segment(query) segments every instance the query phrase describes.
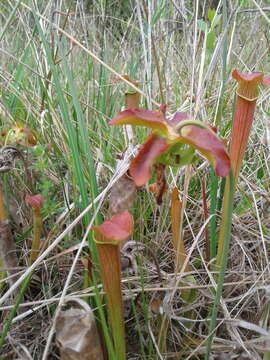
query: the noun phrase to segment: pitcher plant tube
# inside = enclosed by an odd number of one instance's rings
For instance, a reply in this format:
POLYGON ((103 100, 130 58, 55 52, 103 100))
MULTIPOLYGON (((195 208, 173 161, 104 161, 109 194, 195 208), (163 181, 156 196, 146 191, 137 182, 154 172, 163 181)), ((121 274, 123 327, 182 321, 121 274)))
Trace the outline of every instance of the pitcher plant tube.
POLYGON ((123 304, 121 288, 121 277, 120 254, 120 246, 130 237, 133 232, 133 218, 127 210, 111 217, 109 220, 104 221, 101 225, 93 227, 99 261, 101 277, 106 295, 109 317, 117 359, 122 360, 126 360, 125 336, 123 310, 123 304))
MULTIPOLYGON (((256 104, 259 92, 258 86, 263 85, 270 85, 270 77, 264 78, 264 74, 259 72, 255 72, 251 74, 244 74, 235 69, 232 72, 232 76, 238 83, 238 87, 236 91, 236 98, 235 109, 233 119, 231 140, 230 149, 229 151, 234 180, 234 186, 236 186, 246 147, 248 142, 249 136, 253 121, 256 104)), ((220 266, 222 253, 223 253, 223 243, 222 239, 225 228, 224 222, 222 222, 220 228, 217 258, 217 266, 220 266)), ((229 181, 226 181, 222 219, 226 217, 223 215, 227 212, 228 205, 229 181)))
POLYGON ((36 260, 39 254, 40 242, 41 241, 42 229, 43 224, 42 221, 41 209, 43 205, 44 199, 42 195, 38 194, 34 195, 26 195, 25 199, 26 203, 32 207, 33 215, 33 238, 30 256, 30 265, 36 260))
POLYGON ((238 83, 238 87, 236 91, 236 101, 232 129, 231 143, 230 148, 230 155, 235 181, 237 180, 244 155, 249 136, 253 121, 256 104, 259 92, 258 86, 263 85, 270 85, 270 78, 264 78, 264 74, 259 72, 255 72, 251 74, 244 74, 235 69, 232 71, 232 76, 238 83))
POLYGON ((259 85, 270 85, 270 78, 264 78, 263 73, 256 72, 251 74, 243 74, 233 69, 232 76, 238 83, 238 87, 236 91, 236 101, 232 127, 232 136, 230 148, 230 156, 232 169, 229 176, 227 176, 224 197, 218 241, 218 249, 216 263, 216 269, 219 273, 216 294, 212 312, 205 355, 205 360, 209 360, 216 325, 216 321, 225 275, 228 260, 230 244, 234 194, 241 166, 253 121, 256 103, 259 91, 258 88, 259 85))

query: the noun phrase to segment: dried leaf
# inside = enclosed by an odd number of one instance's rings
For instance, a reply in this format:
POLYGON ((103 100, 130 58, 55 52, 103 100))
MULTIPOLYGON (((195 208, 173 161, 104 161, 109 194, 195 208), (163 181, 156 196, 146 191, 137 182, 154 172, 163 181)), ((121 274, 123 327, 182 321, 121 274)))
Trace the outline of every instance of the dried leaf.
POLYGON ((134 182, 131 177, 130 177, 126 174, 124 174, 113 186, 111 190, 109 204, 109 214, 112 215, 123 212, 130 209, 133 205, 134 197, 136 189, 134 182))
POLYGON ((60 348, 61 356, 61 360, 102 360, 104 359, 99 337, 93 313, 89 305, 82 301, 76 300, 80 307, 78 308, 73 307, 65 311, 61 312, 57 320, 56 329, 56 340, 60 348))
POLYGON ((13 126, 10 129, 7 135, 8 139, 7 139, 6 143, 14 145, 17 144, 28 147, 35 146, 37 143, 37 137, 35 133, 31 128, 26 125, 22 124, 18 122, 13 126))
POLYGON ((161 206, 162 202, 163 195, 165 192, 167 188, 166 175, 165 177, 166 166, 160 163, 158 163, 154 165, 156 174, 156 180, 154 192, 157 204, 161 206))
MULTIPOLYGON (((0 256, 3 266, 8 269, 7 271, 8 275, 12 275, 12 274, 16 273, 16 270, 12 270, 12 268, 16 268, 18 266, 19 262, 16 253, 15 244, 13 236, 10 228, 10 224, 8 220, 2 220, 4 221, 0 221, 0 256)), ((17 277, 13 277, 9 279, 9 280, 11 286, 17 279, 17 277)))
POLYGON ((18 151, 15 147, 11 146, 3 146, 0 151, 0 171, 1 173, 9 171, 14 168, 14 163, 15 159, 18 155, 18 151))
POLYGON ((163 312, 163 308, 162 303, 163 305, 163 300, 162 298, 157 296, 158 297, 154 297, 150 302, 150 308, 153 313, 158 314, 162 314, 163 312))
POLYGON ((10 196, 7 200, 8 200, 8 211, 10 216, 12 220, 16 225, 17 227, 22 228, 24 224, 24 220, 22 214, 21 203, 20 205, 19 200, 14 198, 10 196))

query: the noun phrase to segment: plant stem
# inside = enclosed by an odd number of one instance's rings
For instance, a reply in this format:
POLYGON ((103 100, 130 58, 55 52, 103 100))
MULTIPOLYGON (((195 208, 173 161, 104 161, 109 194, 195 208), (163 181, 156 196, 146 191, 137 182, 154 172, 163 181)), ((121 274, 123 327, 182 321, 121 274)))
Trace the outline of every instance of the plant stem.
POLYGON ((221 222, 218 241, 218 248, 216 264, 217 270, 221 267, 224 250, 227 245, 226 243, 227 239, 227 237, 231 235, 228 231, 231 231, 232 213, 233 202, 234 188, 234 178, 231 170, 230 176, 226 178, 225 190, 224 197, 224 202, 222 212, 221 222))
POLYGON ((209 225, 210 245, 210 259, 216 257, 216 242, 217 222, 216 212, 217 210, 217 197, 218 183, 218 179, 216 175, 215 177, 214 171, 212 168, 210 171, 211 188, 210 186, 210 215, 212 215, 212 217, 210 220, 209 225))
POLYGON ((216 292, 210 323, 207 343, 205 356, 205 360, 209 360, 210 353, 214 335, 215 331, 217 315, 223 287, 224 280, 228 257, 229 252, 229 248, 231 236, 232 214, 233 208, 234 186, 234 179, 232 169, 226 179, 226 184, 222 216, 220 232, 219 232, 217 265, 219 272, 218 282, 216 292))
POLYGON ((42 219, 41 215, 40 208, 33 208, 33 238, 30 256, 30 264, 34 264, 33 263, 37 258, 39 254, 40 242, 41 235, 42 231, 42 219))
MULTIPOLYGON (((183 208, 182 209, 183 203, 179 199, 179 190, 175 187, 172 192, 171 197, 171 207, 172 235, 172 239, 174 250, 176 254, 175 263, 175 271, 178 272, 183 265, 186 259, 186 252, 184 244, 182 227, 183 218, 182 214, 183 208)), ((191 271, 191 267, 187 264, 184 271, 191 271)))
MULTIPOLYGON (((208 208, 206 194, 205 179, 203 178, 202 177, 201 182, 202 196, 204 215, 204 221, 207 221, 208 215, 209 217, 208 208)), ((209 262, 211 259, 210 253, 211 255, 210 246, 210 242, 209 237, 208 228, 206 225, 205 230, 205 257, 207 262, 209 262)))

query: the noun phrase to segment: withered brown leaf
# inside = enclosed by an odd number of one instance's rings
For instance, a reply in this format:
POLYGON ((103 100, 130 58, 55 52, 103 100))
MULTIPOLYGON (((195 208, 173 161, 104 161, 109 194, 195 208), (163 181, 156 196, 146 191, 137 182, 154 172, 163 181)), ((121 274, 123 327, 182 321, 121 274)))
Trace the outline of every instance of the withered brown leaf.
POLYGON ((136 187, 133 180, 126 174, 124 174, 113 186, 111 190, 110 198, 109 203, 109 213, 111 216, 115 214, 121 213, 131 208, 133 204, 136 187))
POLYGON ((61 356, 61 360, 104 360, 103 354, 94 316, 92 311, 88 304, 81 300, 77 299, 76 301, 80 307, 73 307, 65 311, 61 311, 56 324, 56 340, 60 348, 61 356))

